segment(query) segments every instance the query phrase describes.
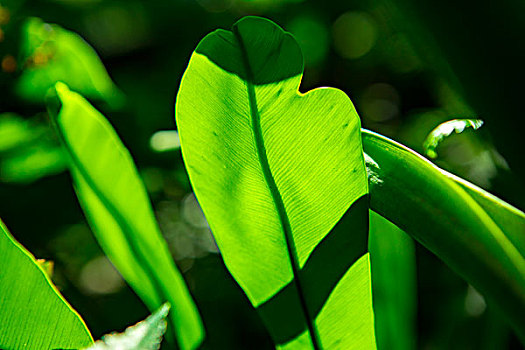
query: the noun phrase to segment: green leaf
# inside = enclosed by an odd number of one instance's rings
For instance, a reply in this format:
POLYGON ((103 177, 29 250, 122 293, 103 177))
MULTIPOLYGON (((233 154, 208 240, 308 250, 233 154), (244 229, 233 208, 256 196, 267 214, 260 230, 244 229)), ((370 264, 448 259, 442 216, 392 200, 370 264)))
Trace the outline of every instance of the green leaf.
POLYGON ((0 349, 22 349, 35 350, 58 349, 78 349, 88 346, 93 342, 90 334, 82 319, 60 294, 35 259, 21 244, 17 242, 0 219, 0 265, 2 269, 0 275, 0 349))
POLYGON ((440 143, 448 137, 453 133, 462 133, 465 129, 470 128, 474 130, 478 129, 483 125, 483 121, 478 119, 455 119, 440 124, 436 128, 431 131, 425 140, 423 145, 426 155, 431 158, 437 158, 437 154, 436 150, 440 143))
POLYGON ((35 125, 21 117, 11 113, 0 114, 0 154, 13 151, 20 147, 33 142, 45 134, 46 128, 40 125, 35 125))
POLYGON ((366 240, 368 222, 367 183, 360 138, 360 121, 350 100, 342 91, 331 88, 316 89, 304 94, 298 92, 303 70, 302 54, 294 38, 269 20, 255 17, 246 17, 235 24, 231 31, 217 30, 204 38, 193 53, 179 89, 176 106, 176 117, 184 160, 196 195, 208 221, 227 267, 261 315, 275 343, 284 349, 332 348, 353 349, 375 349, 369 265, 366 240), (343 216, 352 229, 330 231, 343 216))
POLYGON ((443 175, 449 178, 462 187, 483 209, 499 227, 518 250, 523 257, 525 257, 525 213, 516 208, 477 186, 444 170, 440 169, 443 175))
POLYGON ((416 272, 416 262, 414 242, 408 235, 375 212, 370 211, 370 232, 369 245, 371 265, 374 313, 377 344, 379 349, 402 350, 416 349, 416 319, 417 295, 416 272))
POLYGON ((17 183, 31 183, 43 177, 59 173, 63 171, 67 168, 67 161, 63 149, 50 141, 42 139, 38 141, 30 147, 20 148, 17 152, 4 157, 0 161, 0 179, 2 182, 17 183))
POLYGON ((166 243, 155 220, 150 201, 130 155, 107 120, 80 95, 69 90, 65 84, 58 83, 55 89, 56 97, 49 97, 50 110, 57 132, 70 156, 70 167, 78 198, 92 227, 98 241, 105 252, 127 281, 152 311, 167 300, 174 307, 169 317, 172 340, 175 333, 180 349, 195 349, 203 339, 203 330, 200 317, 186 286, 183 278, 173 262, 166 243), (61 104, 61 108, 52 104, 61 104))
POLYGON ((112 81, 94 49, 85 42, 79 35, 64 29, 57 25, 44 23, 40 18, 30 18, 24 25, 22 36, 22 51, 21 55, 24 62, 24 68, 16 86, 17 93, 26 99, 38 103, 42 103, 49 88, 53 87, 57 81, 62 81, 86 96, 104 100, 111 106, 116 108, 122 105, 124 97, 112 81))
POLYGON ((14 114, 5 113, 0 115, 0 181, 14 183, 29 183, 46 176, 58 173, 65 170, 67 161, 63 151, 57 142, 50 137, 53 132, 47 123, 39 122, 35 120, 28 120, 14 114))
POLYGON ((126 329, 125 333, 117 334, 111 334, 103 336, 102 339, 84 350, 156 350, 160 348, 162 337, 166 330, 166 318, 170 309, 169 304, 166 303, 153 314, 146 319, 126 329))
POLYGON ((440 258, 482 293, 486 296, 489 301, 500 308, 521 338, 525 340, 525 259, 522 253, 524 234, 524 214, 490 195, 475 186, 457 178, 440 169, 415 152, 387 138, 363 129, 363 147, 369 158, 369 170, 376 181, 370 181, 371 208, 405 231, 440 258))

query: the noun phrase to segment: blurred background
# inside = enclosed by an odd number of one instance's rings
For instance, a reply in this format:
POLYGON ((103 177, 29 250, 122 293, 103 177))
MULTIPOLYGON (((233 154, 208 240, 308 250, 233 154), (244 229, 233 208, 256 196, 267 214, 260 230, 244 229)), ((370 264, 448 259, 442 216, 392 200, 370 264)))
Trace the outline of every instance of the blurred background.
MULTIPOLYGON (((478 185, 523 210, 525 198, 522 125, 525 87, 525 1, 507 1, 403 0, 323 1, 303 0, 0 0, 0 216, 15 236, 35 257, 54 261, 53 280, 69 302, 79 311, 96 339, 112 330, 121 330, 147 316, 147 310, 107 260, 94 239, 77 202, 66 167, 66 159, 48 123, 45 101, 46 90, 60 79, 85 96, 110 120, 135 160, 149 192, 159 222, 177 265, 183 272, 204 319, 207 337, 202 349, 271 349, 271 341, 254 310, 224 267, 204 217, 193 194, 181 158, 174 119, 174 102, 180 80, 193 50, 203 36, 217 28, 228 28, 244 14, 268 17, 295 35, 304 52, 305 68, 301 91, 321 86, 334 86, 346 92, 355 104, 364 127, 389 136, 423 154, 424 139, 439 123, 458 118, 483 119, 482 128, 451 135, 436 148, 435 164, 478 185)), ((417 349, 520 349, 519 342, 483 297, 429 252, 416 243, 417 275, 417 349)))

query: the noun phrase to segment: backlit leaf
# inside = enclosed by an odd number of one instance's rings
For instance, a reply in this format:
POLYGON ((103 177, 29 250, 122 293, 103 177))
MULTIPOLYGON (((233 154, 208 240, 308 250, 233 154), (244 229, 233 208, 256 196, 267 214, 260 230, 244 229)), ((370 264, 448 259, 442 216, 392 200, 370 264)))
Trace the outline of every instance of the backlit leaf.
POLYGON ((32 255, 19 243, 10 234, 4 224, 0 220, 0 264, 1 268, 0 279, 0 349, 9 349, 45 350, 50 349, 78 349, 92 344, 92 338, 86 326, 80 317, 60 294, 32 255))
POLYGON ((0 154, 15 150, 20 147, 33 142, 43 135, 47 131, 45 127, 38 125, 34 125, 29 121, 21 117, 11 113, 2 113, 0 116, 0 154))
POLYGON ((455 119, 443 123, 439 125, 431 131, 425 140, 423 145, 425 150, 426 155, 431 158, 436 158, 437 154, 436 150, 439 145, 442 141, 448 137, 453 133, 462 133, 465 129, 470 128, 476 130, 483 125, 483 121, 478 119, 455 119))
POLYGON ((0 114, 0 182, 23 183, 29 183, 37 180, 45 176, 56 174, 66 169, 66 160, 64 152, 56 141, 51 136, 53 132, 48 123, 44 123, 36 118, 30 119, 26 119, 20 116, 10 113, 0 114))
POLYGON ((366 241, 368 225, 367 183, 360 138, 360 121, 350 100, 342 91, 331 88, 316 89, 302 95, 298 90, 303 70, 302 54, 295 39, 271 21, 255 17, 246 17, 235 24, 230 31, 218 30, 205 37, 197 47, 182 80, 176 103, 176 117, 184 160, 196 195, 208 221, 227 267, 262 317, 275 343, 282 349, 375 349, 371 293, 369 259, 366 241), (341 218, 351 224, 332 230, 341 218))
POLYGON ((366 153, 377 166, 367 163, 377 181, 370 181, 370 204, 372 209, 405 231, 440 258, 484 295, 492 303, 500 308, 522 338, 525 339, 525 259, 523 253, 525 234, 525 214, 464 180, 457 178, 434 165, 417 153, 398 143, 375 133, 363 129, 363 146, 366 153))
POLYGON ((80 95, 69 90, 65 84, 57 83, 55 90, 56 96, 49 99, 50 111, 58 133, 70 157, 70 167, 79 200, 102 248, 129 284, 145 302, 151 310, 155 310, 167 300, 173 308, 169 318, 168 331, 173 339, 175 333, 180 349, 195 349, 204 337, 200 317, 182 277, 172 259, 154 216, 148 196, 130 154, 124 146, 107 120, 80 95), (54 108, 57 103, 62 106, 54 108))

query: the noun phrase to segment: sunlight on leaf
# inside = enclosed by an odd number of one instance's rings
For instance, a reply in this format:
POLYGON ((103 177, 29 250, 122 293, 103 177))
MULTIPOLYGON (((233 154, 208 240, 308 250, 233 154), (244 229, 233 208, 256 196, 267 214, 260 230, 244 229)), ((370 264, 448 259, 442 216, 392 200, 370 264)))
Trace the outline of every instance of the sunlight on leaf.
POLYGON ((67 168, 67 160, 62 148, 44 140, 31 147, 24 148, 13 154, 4 157, 0 161, 0 181, 11 183, 31 183, 43 177, 60 173, 67 168))
POLYGON ((32 350, 55 349, 78 349, 92 344, 92 338, 86 326, 80 317, 60 294, 40 265, 35 259, 21 244, 17 242, 0 219, 0 265, 2 269, 0 276, 0 349, 25 349, 32 350))
POLYGON ((197 198, 204 212, 227 267, 259 312, 277 346, 287 349, 318 349, 322 348, 375 349, 367 236, 368 222, 367 181, 360 139, 360 120, 349 98, 342 91, 332 88, 315 89, 304 94, 298 92, 303 70, 302 52, 294 38, 271 21, 256 17, 245 17, 232 26, 232 31, 219 29, 205 37, 198 45, 183 77, 176 101, 176 117, 184 161, 197 198))
POLYGON ((443 123, 439 125, 434 129, 430 132, 425 141, 423 147, 427 156, 433 159, 437 158, 438 154, 437 154, 436 150, 440 143, 448 137, 453 133, 457 133, 458 134, 462 133, 465 129, 470 128, 474 130, 478 129, 483 125, 483 121, 479 119, 455 119, 443 123))
POLYGON ((38 120, 38 116, 31 119, 27 119, 17 115, 9 113, 0 114, 0 181, 8 183, 31 183, 43 177, 59 173, 66 169, 66 159, 62 149, 56 141, 51 137, 52 131, 48 124, 38 120))
POLYGON ((200 317, 182 276, 175 265, 155 219, 149 198, 131 156, 108 121, 80 95, 72 91, 64 84, 58 83, 48 100, 50 113, 55 124, 57 133, 70 157, 69 163, 77 195, 97 239, 104 251, 126 280, 151 310, 156 310, 164 301, 169 301, 173 308, 169 318, 168 331, 168 340, 177 341, 181 349, 195 349, 203 339, 203 330, 200 317))
POLYGON ((395 224, 435 254, 483 294, 504 313, 518 334, 525 338, 525 259, 523 254, 525 225, 525 214, 517 209, 489 194, 476 186, 454 176, 430 163, 427 159, 401 144, 368 130, 362 130, 364 151, 378 164, 375 174, 383 180, 379 183, 370 182, 370 208, 395 224))
POLYGON ((166 302, 161 308, 144 320, 126 329, 124 333, 118 334, 115 333, 106 335, 100 340, 84 350, 156 350, 160 348, 162 337, 166 330, 167 325, 166 320, 170 307, 166 302))
POLYGON ((35 141, 45 133, 45 127, 38 125, 34 125, 29 121, 17 115, 10 113, 0 114, 0 153, 10 152, 22 146, 35 141))

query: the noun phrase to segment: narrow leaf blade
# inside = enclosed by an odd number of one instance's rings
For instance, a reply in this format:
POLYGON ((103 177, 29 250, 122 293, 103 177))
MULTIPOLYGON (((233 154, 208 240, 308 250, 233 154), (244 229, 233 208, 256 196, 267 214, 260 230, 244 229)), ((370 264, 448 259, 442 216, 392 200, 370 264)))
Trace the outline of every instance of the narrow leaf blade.
MULTIPOLYGON (((370 131, 362 130, 364 150, 378 166, 374 169, 370 168, 376 181, 370 181, 371 209, 394 223, 435 254, 463 277, 502 310, 520 336, 525 340, 525 260, 518 249, 512 242, 506 232, 492 218, 463 188, 467 184, 459 185, 440 169, 415 152, 396 142, 370 131)), ((511 232, 518 237, 523 237, 523 232, 511 232)), ((474 187, 469 185, 470 191, 476 191, 474 187)), ((484 205, 491 205, 488 199, 484 205)))
POLYGON ((82 97, 78 94, 69 90, 66 85, 59 83, 56 86, 56 98, 50 103, 60 103, 61 107, 57 112, 50 108, 57 131, 70 157, 70 167, 78 197, 100 245, 131 286, 152 310, 157 309, 166 300, 174 307, 169 317, 172 336, 174 332, 179 345, 182 349, 195 349, 203 339, 203 330, 200 317, 182 277, 173 261, 155 220, 148 196, 130 155, 107 120, 82 97))
POLYGON ((375 212, 370 211, 370 231, 369 246, 371 263, 373 298, 376 336, 379 349, 403 350, 416 350, 416 319, 417 295, 416 272, 416 262, 414 242, 408 235, 375 212))

